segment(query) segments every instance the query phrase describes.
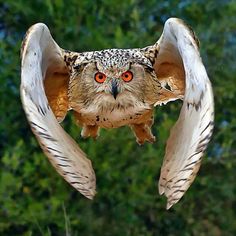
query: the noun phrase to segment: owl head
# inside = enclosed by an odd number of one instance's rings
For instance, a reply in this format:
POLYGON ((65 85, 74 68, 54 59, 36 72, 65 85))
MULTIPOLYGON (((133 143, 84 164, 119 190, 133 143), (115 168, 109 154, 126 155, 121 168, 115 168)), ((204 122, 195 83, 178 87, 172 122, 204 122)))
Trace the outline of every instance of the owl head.
POLYGON ((73 62, 71 68, 72 71, 70 80, 69 93, 72 108, 79 106, 79 104, 96 104, 99 106, 107 106, 110 104, 119 104, 127 107, 138 101, 144 102, 146 88, 151 88, 148 85, 148 77, 156 77, 156 75, 153 71, 152 63, 140 50, 132 49, 109 49, 100 51, 81 53, 73 62))

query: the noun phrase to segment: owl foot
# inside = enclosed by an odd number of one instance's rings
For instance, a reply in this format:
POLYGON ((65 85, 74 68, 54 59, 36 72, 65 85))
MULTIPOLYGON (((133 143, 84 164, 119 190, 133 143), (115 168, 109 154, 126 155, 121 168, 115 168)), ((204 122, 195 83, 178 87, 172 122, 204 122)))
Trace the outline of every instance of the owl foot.
POLYGON ((86 138, 91 137, 95 139, 99 136, 99 127, 96 125, 84 125, 81 132, 81 137, 86 138))
POLYGON ((152 143, 156 141, 156 139, 154 135, 152 133, 150 126, 147 124, 141 123, 143 124, 137 124, 131 125, 131 127, 136 137, 136 141, 139 145, 143 145, 145 142, 146 141, 152 143))

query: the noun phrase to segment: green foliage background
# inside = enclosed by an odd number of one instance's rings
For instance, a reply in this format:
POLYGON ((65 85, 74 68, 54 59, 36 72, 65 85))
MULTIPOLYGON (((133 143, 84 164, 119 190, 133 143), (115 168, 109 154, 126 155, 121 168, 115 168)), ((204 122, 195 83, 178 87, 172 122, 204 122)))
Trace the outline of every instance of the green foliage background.
POLYGON ((236 2, 228 0, 205 1, 201 0, 163 1, 151 0, 147 1, 135 0, 73 0, 69 1, 57 0, 37 0, 33 1, 21 0, 0 0, 0 175, 0 235, 84 235, 121 236, 125 235, 144 236, 158 235, 205 236, 236 235, 236 158, 236 77, 236 2), (118 48, 141 47, 152 44, 158 39, 162 31, 165 20, 172 16, 182 18, 193 27, 201 42, 201 53, 213 86, 215 97, 216 123, 213 138, 203 161, 201 169, 197 178, 182 200, 169 211, 165 210, 166 200, 157 194, 157 182, 164 153, 164 147, 170 128, 178 117, 181 102, 170 104, 156 109, 154 133, 159 137, 156 143, 138 147, 132 134, 128 128, 102 131, 101 136, 96 142, 92 140, 81 140, 79 136, 80 130, 73 123, 70 114, 64 123, 65 128, 81 145, 92 161, 97 175, 97 194, 94 201, 87 200, 64 181, 51 166, 39 147, 30 129, 21 106, 19 93, 20 77, 20 61, 19 52, 22 39, 27 29, 36 22, 43 22, 48 25, 54 38, 61 47, 76 51, 82 51, 118 47, 118 48))

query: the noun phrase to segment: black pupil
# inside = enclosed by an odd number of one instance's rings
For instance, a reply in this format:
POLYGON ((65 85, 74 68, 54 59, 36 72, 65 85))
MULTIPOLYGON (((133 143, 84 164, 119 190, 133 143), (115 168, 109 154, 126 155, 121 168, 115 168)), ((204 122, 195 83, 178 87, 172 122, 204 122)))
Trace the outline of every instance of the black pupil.
POLYGON ((103 79, 103 75, 99 74, 101 75, 98 76, 101 81, 103 79))
POLYGON ((125 74, 125 77, 128 78, 130 76, 127 74, 125 74))

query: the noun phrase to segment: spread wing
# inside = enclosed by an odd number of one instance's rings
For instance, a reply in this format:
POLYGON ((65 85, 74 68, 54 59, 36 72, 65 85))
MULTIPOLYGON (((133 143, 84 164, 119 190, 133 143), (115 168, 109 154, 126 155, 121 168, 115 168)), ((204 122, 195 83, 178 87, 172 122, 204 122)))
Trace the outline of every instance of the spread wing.
POLYGON ((201 159, 209 141, 213 130, 214 112, 214 107, 212 87, 203 64, 199 53, 198 42, 193 32, 183 21, 176 18, 170 18, 165 24, 163 33, 157 43, 145 51, 151 50, 153 57, 154 68, 158 78, 163 86, 163 91, 156 105, 180 98, 183 99, 183 105, 178 120, 172 129, 167 144, 159 182, 159 194, 165 194, 168 200, 167 210, 182 197, 193 181, 200 167, 201 159))
POLYGON ((86 197, 92 199, 96 192, 95 187, 96 183, 94 171, 90 161, 76 143, 64 130, 58 123, 64 119, 68 109, 68 100, 67 93, 69 78, 69 71, 63 59, 63 51, 55 42, 52 38, 48 29, 45 24, 39 23, 32 26, 28 31, 25 39, 22 45, 21 55, 22 59, 21 66, 21 98, 26 115, 32 130, 39 142, 44 152, 48 157, 52 164, 63 178, 86 197))

